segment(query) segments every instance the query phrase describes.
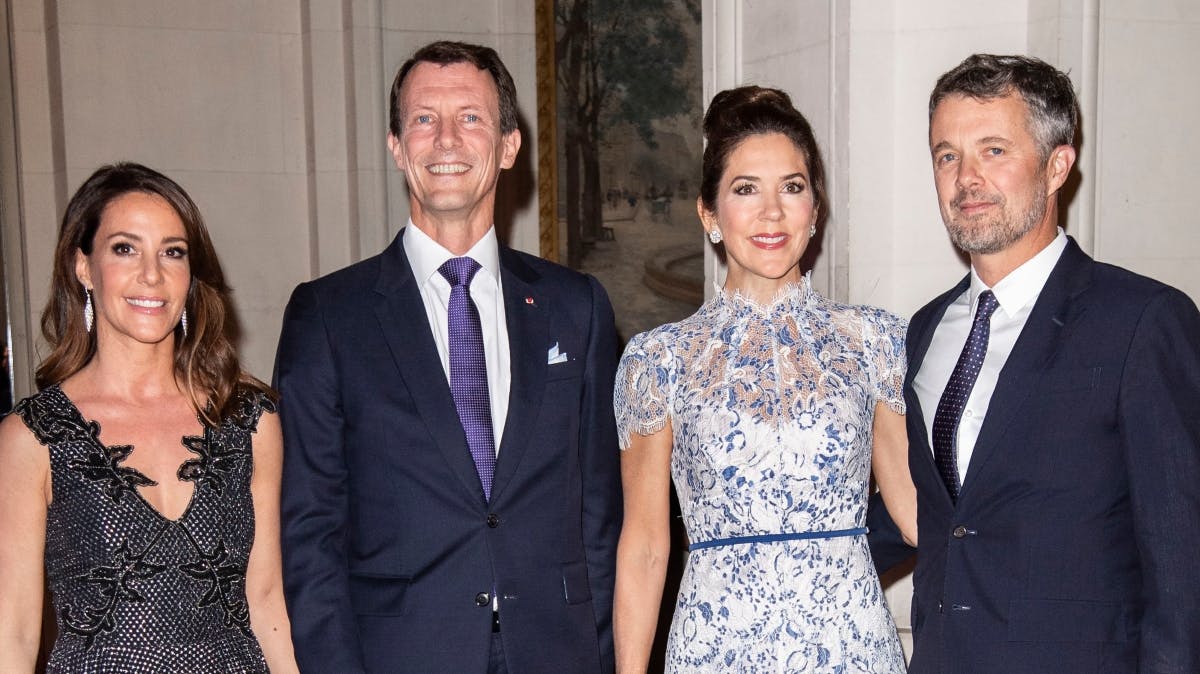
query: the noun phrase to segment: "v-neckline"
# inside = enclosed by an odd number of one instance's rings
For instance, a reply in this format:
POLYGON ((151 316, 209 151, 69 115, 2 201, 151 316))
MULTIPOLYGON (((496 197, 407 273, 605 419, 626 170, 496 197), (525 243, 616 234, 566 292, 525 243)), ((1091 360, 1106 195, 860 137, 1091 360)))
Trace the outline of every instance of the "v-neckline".
MULTIPOLYGON (((199 491, 200 483, 179 478, 179 472, 187 462, 183 461, 176 469, 175 474, 178 481, 191 483, 192 491, 184 510, 175 518, 170 518, 147 500, 136 485, 129 489, 137 500, 153 515, 165 523, 178 525, 186 519, 195 504, 199 491)), ((107 456, 111 456, 111 447, 99 438, 102 426, 97 420, 86 417, 74 402, 58 384, 55 389, 78 419, 88 438, 107 456)), ((160 483, 150 478, 136 468, 124 465, 123 461, 115 464, 126 470, 130 471, 148 482, 147 486, 159 486, 160 483)), ((188 446, 186 441, 191 439, 206 441, 207 432, 200 435, 181 435, 180 442, 189 452, 193 451, 188 446)), ((136 444, 117 444, 115 447, 130 447, 130 455, 136 448, 136 444)))

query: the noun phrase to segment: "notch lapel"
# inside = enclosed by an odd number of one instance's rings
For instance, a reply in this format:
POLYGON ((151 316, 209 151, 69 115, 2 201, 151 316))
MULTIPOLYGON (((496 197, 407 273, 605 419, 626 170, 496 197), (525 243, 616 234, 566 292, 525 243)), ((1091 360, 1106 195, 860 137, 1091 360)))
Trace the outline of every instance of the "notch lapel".
POLYGON ((533 426, 541 408, 547 371, 548 311, 552 310, 549 297, 539 291, 536 282, 539 276, 511 250, 501 246, 500 252, 506 319, 509 340, 511 379, 509 402, 504 432, 501 441, 493 483, 492 496, 493 503, 500 497, 516 472, 533 432, 533 426), (534 298, 532 303, 527 302, 527 298, 534 298))
POLYGON ((1000 440, 1017 418, 1042 372, 1052 361, 1069 331, 1069 325, 1083 313, 1084 305, 1073 300, 1090 285, 1090 259, 1071 238, 1067 246, 1043 288, 999 376, 960 491, 960 503, 969 494, 973 485, 987 469, 990 460, 996 453, 1000 440))
MULTIPOLYGON (((942 486, 941 495, 948 505, 952 505, 949 493, 945 488, 936 465, 929 441, 929 431, 921 405, 913 384, 923 362, 935 332, 949 306, 970 286, 970 275, 968 274, 954 287, 935 300, 932 309, 923 324, 917 325, 906 347, 910 350, 908 367, 905 379, 905 390, 907 413, 908 417, 910 455, 917 452, 919 465, 931 472, 935 483, 942 486)), ((913 463, 910 459, 910 469, 913 463)))
POLYGON ((398 370, 429 433, 451 469, 471 495, 481 503, 484 498, 482 488, 438 353, 419 288, 402 246, 403 229, 381 257, 380 276, 374 291, 381 296, 375 307, 376 316, 398 370))

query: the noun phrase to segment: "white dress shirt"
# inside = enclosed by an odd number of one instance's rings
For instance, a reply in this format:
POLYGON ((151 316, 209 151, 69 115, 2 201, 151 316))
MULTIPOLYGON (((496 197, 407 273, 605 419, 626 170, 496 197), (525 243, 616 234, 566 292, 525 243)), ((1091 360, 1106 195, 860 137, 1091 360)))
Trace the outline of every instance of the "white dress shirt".
MULTIPOLYGON (((1059 227, 1057 237, 1035 256, 1007 275, 991 289, 1000 304, 990 319, 990 335, 984 362, 966 403, 957 432, 957 466, 960 484, 964 481, 975 446, 1000 374, 1022 330, 1041 291, 1067 244, 1066 234, 1059 227)), ((938 404, 968 337, 980 294, 988 288, 971 268, 969 288, 949 305, 934 333, 928 350, 913 381, 913 385, 922 409, 930 446, 933 447, 932 428, 938 404)))
MULTIPOLYGON (((502 288, 497 238, 493 226, 466 254, 482 266, 470 283, 470 296, 479 313, 484 347, 495 450, 497 454, 505 423, 511 383, 509 342, 502 288)), ((417 282, 444 372, 449 382, 448 305, 452 286, 437 270, 445 261, 455 256, 410 222, 403 237, 403 247, 417 282)))

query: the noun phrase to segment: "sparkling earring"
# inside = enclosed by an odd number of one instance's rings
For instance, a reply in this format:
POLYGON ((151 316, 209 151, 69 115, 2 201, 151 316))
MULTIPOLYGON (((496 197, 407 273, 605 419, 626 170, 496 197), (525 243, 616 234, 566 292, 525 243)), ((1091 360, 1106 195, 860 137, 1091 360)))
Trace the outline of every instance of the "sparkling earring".
POLYGON ((86 298, 83 312, 86 331, 91 334, 94 324, 94 311, 91 290, 85 287, 85 294, 86 298))
POLYGON ((714 244, 718 244, 722 241, 723 237, 720 231, 714 228, 708 232, 708 237, 710 241, 714 244))
POLYGON ((817 230, 816 225, 812 224, 810 228, 810 238, 811 238, 815 237, 817 230))
POLYGON ((186 338, 188 333, 188 319, 186 307, 185 307, 181 315, 180 324, 181 329, 183 338, 186 338))

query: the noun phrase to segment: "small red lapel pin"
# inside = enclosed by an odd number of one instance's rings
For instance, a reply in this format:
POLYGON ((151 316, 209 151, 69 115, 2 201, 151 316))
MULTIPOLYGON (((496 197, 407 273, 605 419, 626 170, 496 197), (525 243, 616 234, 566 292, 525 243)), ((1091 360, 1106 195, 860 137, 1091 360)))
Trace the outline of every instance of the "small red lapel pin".
POLYGON ((531 296, 526 296, 525 299, 525 303, 528 305, 537 307, 534 298, 531 296))

